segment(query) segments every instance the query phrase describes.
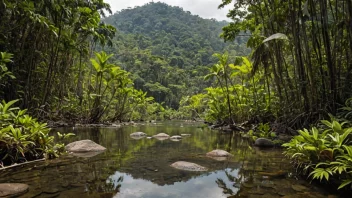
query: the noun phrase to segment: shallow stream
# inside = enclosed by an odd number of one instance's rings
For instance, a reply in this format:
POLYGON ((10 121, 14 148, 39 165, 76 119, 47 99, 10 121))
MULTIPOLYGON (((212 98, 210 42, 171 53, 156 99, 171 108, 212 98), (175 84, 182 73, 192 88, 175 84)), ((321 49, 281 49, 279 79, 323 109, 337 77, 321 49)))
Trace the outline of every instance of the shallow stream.
POLYGON ((200 127, 200 123, 174 122, 165 122, 161 123, 149 123, 133 126, 124 126, 116 128, 74 128, 56 129, 56 131, 67 132, 73 132, 77 135, 70 141, 89 139, 107 148, 106 152, 89 158, 77 157, 68 155, 52 161, 39 162, 21 166, 0 172, 0 182, 8 182, 25 183, 30 185, 30 191, 21 197, 95 197, 108 198, 112 197, 131 198, 139 197, 150 198, 180 197, 185 198, 254 197, 332 197, 328 192, 301 179, 297 179, 289 162, 282 154, 282 150, 276 149, 260 149, 250 146, 247 140, 233 134, 221 134, 217 131, 212 131, 206 127, 200 127), (131 138, 129 134, 142 130, 150 136, 160 133, 166 133, 170 135, 191 134, 191 137, 185 137, 180 141, 149 139, 145 138, 136 140, 131 138), (207 172, 191 172, 174 169, 169 165, 177 161, 183 161, 192 162, 208 168, 207 172), (219 161, 206 157, 205 154, 214 149, 224 149, 235 156, 225 161, 219 161))

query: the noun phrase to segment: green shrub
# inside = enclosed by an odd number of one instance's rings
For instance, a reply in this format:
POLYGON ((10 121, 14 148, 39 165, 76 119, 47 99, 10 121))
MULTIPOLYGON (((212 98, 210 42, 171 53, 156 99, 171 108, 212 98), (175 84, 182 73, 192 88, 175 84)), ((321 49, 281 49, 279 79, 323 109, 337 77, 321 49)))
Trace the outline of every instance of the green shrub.
POLYGON ((332 177, 340 181, 339 189, 351 184, 352 182, 352 155, 351 136, 352 128, 345 128, 343 127, 345 123, 340 123, 334 120, 331 122, 324 120, 322 122, 325 127, 319 128, 314 127, 310 130, 305 129, 299 131, 299 135, 295 136, 289 143, 283 144, 286 149, 285 153, 298 167, 303 168, 311 174, 308 175, 314 179, 326 180, 329 181, 332 177))
MULTIPOLYGON (((8 165, 33 160, 40 159, 44 157, 49 158, 56 157, 65 150, 63 144, 54 144, 54 136, 49 135, 50 130, 47 126, 47 124, 38 122, 37 120, 26 114, 26 110, 21 110, 17 107, 10 107, 19 100, 14 100, 7 103, 4 102, 0 103, 0 159, 1 165, 8 165)), ((58 135, 63 138, 67 138, 73 134, 58 135)))

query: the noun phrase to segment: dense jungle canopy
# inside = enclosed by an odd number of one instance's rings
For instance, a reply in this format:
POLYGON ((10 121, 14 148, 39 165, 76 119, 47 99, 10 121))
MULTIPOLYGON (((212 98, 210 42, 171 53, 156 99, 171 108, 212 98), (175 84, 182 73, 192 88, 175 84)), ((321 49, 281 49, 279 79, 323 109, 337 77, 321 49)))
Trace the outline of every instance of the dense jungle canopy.
POLYGON ((232 22, 203 19, 180 8, 153 2, 133 8, 125 9, 105 18, 105 14, 110 12, 110 6, 102 0, 78 1, 25 1, 5 0, 0 6, 0 25, 1 77, 0 81, 1 93, 0 98, 6 101, 20 99, 20 107, 25 108, 38 117, 51 120, 64 119, 89 122, 133 120, 153 118, 190 118, 214 121, 238 122, 246 120, 274 120, 293 126, 306 126, 330 114, 334 115, 344 113, 341 108, 351 96, 352 69, 351 56, 352 43, 351 26, 351 1, 317 1, 312 0, 290 1, 237 1, 223 0, 220 7, 230 4, 234 6, 228 15, 232 22))
MULTIPOLYGON (((240 129, 250 138, 257 137, 268 138, 282 146, 282 139, 276 136, 286 134, 292 140, 285 144, 286 154, 294 164, 307 172, 310 178, 336 182, 341 189, 352 184, 352 88, 352 0, 219 0, 219 8, 232 5, 228 15, 229 21, 218 21, 214 19, 204 19, 182 9, 159 2, 151 2, 144 5, 112 13, 109 5, 102 0, 0 0, 0 106, 0 157, 4 165, 45 157, 54 157, 64 152, 64 144, 53 145, 54 137, 49 135, 50 130, 43 121, 51 122, 64 121, 73 125, 77 123, 107 123, 172 119, 187 119, 200 120, 220 126, 229 125, 229 130, 240 129), (245 124, 252 126, 251 130, 245 131, 245 124)), ((62 140, 71 135, 57 134, 62 140)))

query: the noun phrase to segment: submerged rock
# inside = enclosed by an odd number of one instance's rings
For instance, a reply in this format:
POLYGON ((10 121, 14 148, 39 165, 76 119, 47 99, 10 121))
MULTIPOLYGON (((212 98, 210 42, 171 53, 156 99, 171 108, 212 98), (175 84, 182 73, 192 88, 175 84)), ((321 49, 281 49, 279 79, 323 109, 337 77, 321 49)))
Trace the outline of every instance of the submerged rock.
POLYGON ((16 183, 4 183, 0 184, 0 197, 16 197, 21 195, 27 192, 29 188, 30 187, 26 184, 16 183))
POLYGON ((143 132, 133 132, 135 133, 131 133, 130 136, 133 137, 139 136, 143 137, 147 136, 147 134, 143 132))
POLYGON ((272 172, 259 172, 258 174, 263 176, 276 177, 284 177, 288 174, 287 173, 286 171, 278 170, 280 171, 272 172))
POLYGON ((92 152, 73 152, 71 153, 72 155, 77 157, 88 158, 93 157, 104 152, 105 151, 94 151, 92 152))
POLYGON ((181 136, 175 135, 176 136, 171 136, 170 139, 174 139, 181 140, 183 138, 181 136))
POLYGON ((71 143, 67 145, 66 145, 65 149, 70 152, 78 153, 81 152, 101 152, 106 150, 106 148, 90 140, 79 140, 81 141, 76 141, 71 143))
POLYGON ((271 140, 264 138, 259 138, 256 140, 254 145, 260 147, 273 147, 274 145, 274 144, 271 140))
POLYGON ((307 191, 310 189, 302 185, 298 184, 295 184, 291 186, 293 190, 297 191, 298 192, 307 191))
POLYGON ((182 140, 180 139, 169 139, 174 142, 178 142, 182 140))
POLYGON ((194 163, 182 161, 177 161, 179 162, 176 162, 170 165, 171 167, 182 170, 189 171, 207 171, 208 169, 204 167, 194 163))

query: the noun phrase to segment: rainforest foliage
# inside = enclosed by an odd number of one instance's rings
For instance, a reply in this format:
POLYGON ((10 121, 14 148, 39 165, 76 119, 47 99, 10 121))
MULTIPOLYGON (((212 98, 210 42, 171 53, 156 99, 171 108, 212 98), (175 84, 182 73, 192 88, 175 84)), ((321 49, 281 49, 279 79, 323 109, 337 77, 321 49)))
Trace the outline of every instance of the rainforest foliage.
POLYGON ((116 60, 116 64, 120 66, 133 74, 134 85, 136 89, 140 89, 147 92, 149 96, 153 96, 156 101, 174 109, 178 109, 180 100, 182 96, 197 94, 203 92, 203 89, 211 85, 211 81, 204 82, 203 78, 207 73, 209 67, 216 63, 217 59, 211 56, 215 53, 222 53, 227 51, 232 55, 249 55, 250 51, 246 46, 247 37, 237 37, 234 42, 226 43, 219 37, 223 27, 229 23, 225 21, 220 22, 213 19, 203 19, 198 16, 195 16, 179 7, 170 6, 164 3, 151 3, 131 9, 125 9, 110 16, 103 21, 114 26, 118 29, 118 34, 112 41, 114 45, 110 48, 104 48, 105 51, 117 54, 111 59, 116 60))
POLYGON ((105 13, 111 13, 110 6, 102 0, 78 1, 26 1, 4 0, 0 5, 0 50, 1 54, 0 65, 0 99, 7 101, 18 99, 20 107, 41 119, 52 120, 67 120, 75 122, 81 122, 94 123, 104 121, 121 121, 147 119, 149 114, 151 120, 164 116, 158 112, 164 112, 165 108, 154 102, 153 98, 148 96, 142 90, 134 88, 131 74, 112 62, 111 55, 104 52, 93 53, 107 45, 112 45, 116 30, 113 26, 105 24, 101 19, 105 13))
MULTIPOLYGON (((233 0, 223 0, 220 8, 230 4, 234 6, 227 16, 233 20, 228 25, 224 27, 221 36, 227 43, 234 41, 245 33, 250 33, 247 44, 252 51, 249 57, 239 56, 235 57, 227 53, 217 53, 213 56, 219 60, 209 70, 204 80, 214 80, 213 84, 204 90, 205 92, 190 96, 182 97, 180 111, 189 117, 197 116, 212 122, 223 121, 232 124, 247 120, 258 123, 274 122, 294 129, 310 128, 312 124, 317 124, 320 119, 323 124, 313 128, 300 130, 297 136, 288 143, 284 145, 287 149, 286 153, 296 165, 304 169, 312 179, 323 180, 339 184, 340 189, 351 185, 351 128, 352 64, 351 60, 352 50, 352 2, 348 1, 306 0, 290 1, 267 0, 261 1, 233 0), (331 122, 322 120, 333 117, 331 122)), ((275 132, 283 133, 285 130, 275 132)))
POLYGON ((20 99, 19 106, 41 119, 93 123, 104 121, 121 121, 172 118, 178 115, 171 109, 177 109, 182 96, 200 93, 206 87, 211 85, 211 81, 204 83, 203 76, 207 74, 208 68, 217 61, 211 55, 216 52, 221 53, 228 50, 230 54, 248 55, 250 51, 245 45, 246 37, 237 39, 235 43, 224 43, 219 37, 222 28, 228 22, 204 19, 182 10, 182 8, 169 6, 163 3, 150 3, 140 7, 124 10, 104 19, 105 13, 110 13, 110 6, 102 0, 78 1, 25 1, 5 0, 0 6, 0 29, 1 77, 0 81, 1 89, 0 99, 7 101, 20 99))
POLYGON ((223 28, 223 32, 221 36, 225 41, 230 42, 241 36, 245 32, 251 32, 246 45, 253 50, 249 58, 243 57, 236 58, 237 61, 229 61, 230 54, 217 54, 218 62, 208 71, 218 83, 206 89, 207 93, 187 97, 181 100, 184 104, 182 108, 190 110, 195 114, 204 112, 202 116, 211 120, 241 121, 256 117, 269 118, 296 128, 306 127, 320 119, 328 117, 328 113, 337 114, 346 100, 352 96, 351 84, 352 72, 352 5, 351 1, 316 1, 310 0, 288 1, 267 0, 263 1, 249 1, 243 0, 239 1, 223 0, 221 7, 230 4, 235 6, 227 15, 233 21, 223 28))

